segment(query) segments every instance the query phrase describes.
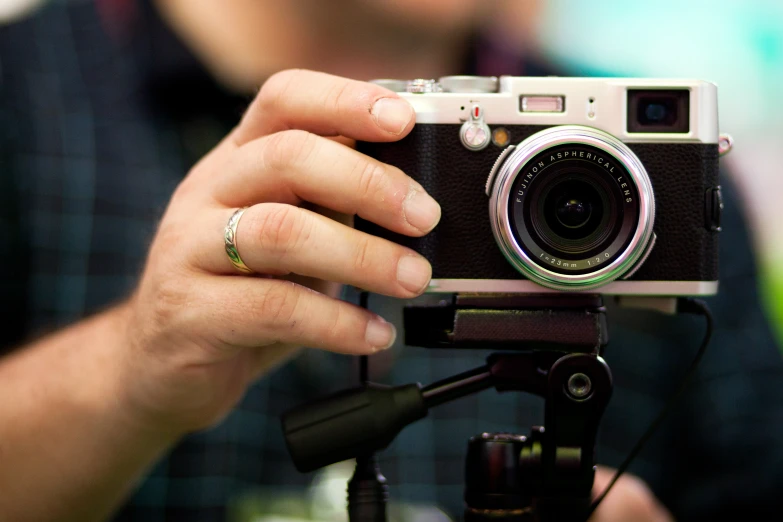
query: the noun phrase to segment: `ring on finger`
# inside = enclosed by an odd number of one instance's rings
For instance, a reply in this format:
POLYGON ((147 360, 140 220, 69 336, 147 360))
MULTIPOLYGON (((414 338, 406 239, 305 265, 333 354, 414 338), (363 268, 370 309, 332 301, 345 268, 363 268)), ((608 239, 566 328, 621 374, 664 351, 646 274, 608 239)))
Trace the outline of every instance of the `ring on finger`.
POLYGON ((233 266, 241 272, 248 274, 253 273, 253 270, 248 267, 242 260, 239 253, 236 234, 239 221, 247 207, 243 207, 236 210, 231 216, 225 228, 224 233, 225 250, 233 266))

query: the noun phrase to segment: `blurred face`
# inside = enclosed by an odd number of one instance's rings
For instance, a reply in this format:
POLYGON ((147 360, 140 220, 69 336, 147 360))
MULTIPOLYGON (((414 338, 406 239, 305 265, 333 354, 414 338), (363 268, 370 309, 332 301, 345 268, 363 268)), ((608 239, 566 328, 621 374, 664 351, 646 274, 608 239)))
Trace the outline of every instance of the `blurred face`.
POLYGON ((524 23, 534 19, 531 7, 538 5, 536 0, 233 0, 156 0, 164 17, 212 72, 227 85, 243 90, 254 88, 269 74, 284 68, 303 67, 361 79, 377 77, 435 77, 453 72, 457 67, 473 30, 491 27, 494 34, 510 42, 526 32, 524 23))
POLYGON ((460 29, 474 26, 492 7, 496 7, 494 2, 488 4, 487 0, 348 0, 349 3, 360 4, 370 8, 377 15, 384 17, 391 17, 398 23, 406 25, 412 29, 427 30, 460 29))

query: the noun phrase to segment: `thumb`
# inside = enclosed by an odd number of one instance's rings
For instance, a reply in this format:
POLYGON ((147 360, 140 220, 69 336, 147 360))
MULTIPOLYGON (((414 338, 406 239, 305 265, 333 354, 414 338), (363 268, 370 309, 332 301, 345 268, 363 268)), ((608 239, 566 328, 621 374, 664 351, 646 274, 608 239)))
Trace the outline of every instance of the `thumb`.
POLYGON ((307 70, 289 70, 276 73, 266 81, 246 112, 240 124, 233 133, 234 140, 237 146, 269 134, 289 129, 300 129, 324 136, 343 136, 353 139, 381 142, 397 141, 409 133, 415 122, 415 114, 411 105, 396 93, 378 85, 307 70))

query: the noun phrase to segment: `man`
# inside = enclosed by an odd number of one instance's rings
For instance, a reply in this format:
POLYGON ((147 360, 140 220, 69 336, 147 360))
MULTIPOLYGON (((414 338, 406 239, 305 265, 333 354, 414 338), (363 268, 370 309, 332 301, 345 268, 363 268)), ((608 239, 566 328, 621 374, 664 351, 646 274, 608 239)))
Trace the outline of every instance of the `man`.
MULTIPOLYGON (((406 235, 424 235, 438 224, 440 206, 401 171, 366 158, 348 147, 351 140, 395 141, 409 133, 414 123, 411 107, 391 91, 345 78, 434 77, 453 72, 533 74, 546 72, 508 60, 487 64, 472 36, 486 5, 472 0, 445 2, 310 2, 158 0, 159 15, 143 2, 89 2, 50 6, 34 18, 2 29, 2 80, 4 236, 2 256, 8 344, 27 343, 0 360, 0 492, 0 515, 9 520, 101 520, 119 508, 118 520, 222 520, 231 496, 256 483, 302 484, 308 479, 294 472, 282 446, 276 417, 290 406, 349 383, 348 359, 324 357, 313 350, 289 363, 301 345, 354 355, 380 352, 395 344, 395 327, 376 314, 335 299, 334 280, 400 299, 420 295, 431 275, 428 261, 402 247, 364 235, 343 224, 352 213, 406 235), (264 84, 239 123, 242 98, 228 96, 184 53, 173 32, 221 84, 241 94, 264 84), (235 226, 241 262, 226 255, 223 232, 228 222, 235 226), (120 507, 144 476, 145 480, 125 507, 120 507), (331 75, 291 67, 330 71, 331 75)), ((772 445, 781 432, 780 406, 774 398, 782 367, 758 306, 752 259, 734 200, 729 199, 724 235, 722 296, 712 301, 720 324, 710 360, 690 395, 635 468, 676 516, 688 519, 770 513, 781 450, 772 445)), ((616 466, 672 390, 701 334, 698 323, 616 313, 610 357, 618 388, 605 421, 599 457, 616 466)), ((405 432, 382 467, 402 497, 439 503, 458 513, 464 437, 493 425, 524 430, 535 421, 536 407, 519 397, 482 396, 434 412, 430 419, 405 432), (403 444, 412 433, 423 445, 403 444)), ((431 354, 410 348, 401 352, 387 379, 395 382, 426 381, 473 366, 482 354, 431 354)), ((631 479, 619 484, 597 517, 601 520, 665 520, 670 517, 641 482, 631 479)))

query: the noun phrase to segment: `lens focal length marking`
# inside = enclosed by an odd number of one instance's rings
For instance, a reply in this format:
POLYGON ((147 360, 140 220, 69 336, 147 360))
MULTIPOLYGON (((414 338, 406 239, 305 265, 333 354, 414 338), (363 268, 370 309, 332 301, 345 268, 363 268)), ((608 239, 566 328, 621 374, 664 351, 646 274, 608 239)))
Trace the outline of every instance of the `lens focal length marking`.
POLYGON ((559 267, 575 269, 584 268, 584 264, 588 267, 594 267, 599 265, 600 263, 608 260, 612 257, 610 252, 605 252, 601 255, 578 262, 571 261, 558 258, 545 253, 544 251, 541 251, 538 257, 545 264, 555 265, 559 267))

